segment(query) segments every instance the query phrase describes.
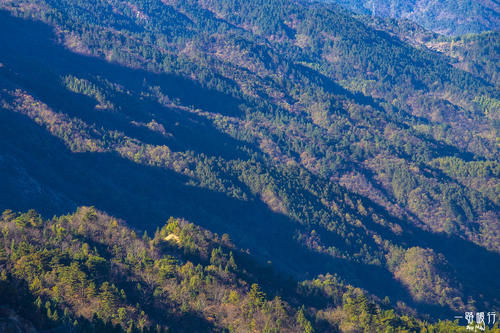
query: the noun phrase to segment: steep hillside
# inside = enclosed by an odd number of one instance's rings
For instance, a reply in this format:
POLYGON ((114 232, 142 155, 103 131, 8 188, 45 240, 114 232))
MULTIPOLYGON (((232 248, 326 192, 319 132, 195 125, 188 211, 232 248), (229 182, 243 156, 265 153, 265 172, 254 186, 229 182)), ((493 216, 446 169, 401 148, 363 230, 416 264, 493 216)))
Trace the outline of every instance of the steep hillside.
POLYGON ((47 217, 66 214, 83 205, 92 205, 130 223, 133 227, 152 232, 171 216, 183 218, 216 234, 228 233, 237 248, 247 249, 256 259, 300 280, 336 273, 340 279, 381 299, 388 295, 396 311, 447 319, 466 310, 499 309, 500 262, 500 199, 498 136, 500 93, 494 84, 458 67, 449 57, 403 43, 400 39, 373 28, 333 5, 289 0, 256 1, 92 0, 5 1, 0 2, 0 173, 4 188, 0 192, 0 208, 25 211, 34 208, 47 217), (489 265, 472 265, 479 258, 489 265))
POLYGON ((470 33, 480 33, 486 31, 498 31, 500 28, 500 5, 497 1, 491 0, 468 0, 464 1, 456 0, 443 0, 439 1, 425 0, 392 0, 388 1, 376 0, 326 0, 326 1, 339 4, 357 13, 374 16, 396 18, 409 20, 437 33, 448 35, 462 35, 470 33))

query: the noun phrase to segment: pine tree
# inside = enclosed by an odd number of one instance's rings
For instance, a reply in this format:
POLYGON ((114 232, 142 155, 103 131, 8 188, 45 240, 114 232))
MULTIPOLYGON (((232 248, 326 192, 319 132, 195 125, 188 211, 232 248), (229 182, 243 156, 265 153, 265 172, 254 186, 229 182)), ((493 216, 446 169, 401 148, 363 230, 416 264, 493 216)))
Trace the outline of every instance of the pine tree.
POLYGON ((266 296, 264 292, 262 292, 258 284, 254 283, 253 285, 252 283, 251 289, 248 295, 250 300, 250 304, 255 308, 259 308, 264 304, 266 296))
POLYGON ((40 297, 41 296, 38 296, 35 302, 35 306, 36 305, 38 309, 40 309, 42 305, 42 301, 40 297))
POLYGON ((4 263, 8 260, 8 255, 4 245, 4 241, 2 240, 0 240, 0 265, 4 263))
POLYGON ((296 320, 298 324, 302 327, 304 333, 310 333, 314 332, 312 325, 309 320, 305 317, 304 310, 304 306, 302 306, 302 308, 298 311, 296 320))
POLYGON ((226 265, 226 269, 229 270, 235 271, 237 270, 237 266, 234 259, 234 258, 232 250, 230 253, 230 257, 227 264, 226 265))
POLYGON ((56 311, 55 309, 52 315, 52 320, 57 321, 59 320, 59 317, 57 309, 56 311))

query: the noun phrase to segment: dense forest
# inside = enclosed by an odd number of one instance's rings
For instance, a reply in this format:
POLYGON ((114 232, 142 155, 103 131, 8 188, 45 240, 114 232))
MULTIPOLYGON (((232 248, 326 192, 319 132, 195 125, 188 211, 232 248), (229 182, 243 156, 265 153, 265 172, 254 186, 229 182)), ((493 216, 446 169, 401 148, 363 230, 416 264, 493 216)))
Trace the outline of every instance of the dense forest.
POLYGON ((442 332, 460 329, 449 321, 467 311, 500 311, 500 168, 499 161, 500 91, 498 87, 498 32, 450 38, 429 33, 410 23, 356 16, 336 5, 311 1, 173 0, 4 0, 0 2, 0 209, 25 212, 3 214, 3 293, 9 291, 10 309, 37 327, 97 327, 120 330, 184 330, 364 332, 396 330, 442 332), (117 219, 108 216, 83 206, 93 206, 117 219))
POLYGON ((185 221, 171 218, 150 237, 146 231, 142 237, 116 219, 103 214, 90 207, 80 207, 75 214, 44 220, 33 209, 21 215, 8 211, 3 212, 0 222, 2 233, 0 244, 0 290, 10 306, 7 319, 0 317, 0 329, 4 332, 27 332, 36 329, 75 332, 319 332, 402 332, 415 331, 436 332, 467 332, 465 328, 449 321, 430 324, 406 315, 399 316, 390 308, 387 300, 377 302, 371 299, 361 290, 338 280, 336 276, 328 275, 298 284, 279 276, 269 267, 258 265, 244 252, 235 248, 227 234, 219 236, 185 221))

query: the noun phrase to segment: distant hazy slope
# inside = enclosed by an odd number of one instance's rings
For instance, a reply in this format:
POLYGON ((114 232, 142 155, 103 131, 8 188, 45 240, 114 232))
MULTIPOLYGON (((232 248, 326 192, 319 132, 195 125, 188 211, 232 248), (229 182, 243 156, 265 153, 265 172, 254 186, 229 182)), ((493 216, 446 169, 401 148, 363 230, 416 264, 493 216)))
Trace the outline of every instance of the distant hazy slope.
POLYGON ((450 35, 459 35, 469 33, 477 33, 490 30, 498 30, 500 26, 500 5, 498 1, 490 0, 445 0, 441 1, 431 0, 392 0, 388 1, 378 0, 329 0, 327 1, 340 4, 358 13, 374 15, 384 17, 402 18, 411 20, 435 32, 450 35))

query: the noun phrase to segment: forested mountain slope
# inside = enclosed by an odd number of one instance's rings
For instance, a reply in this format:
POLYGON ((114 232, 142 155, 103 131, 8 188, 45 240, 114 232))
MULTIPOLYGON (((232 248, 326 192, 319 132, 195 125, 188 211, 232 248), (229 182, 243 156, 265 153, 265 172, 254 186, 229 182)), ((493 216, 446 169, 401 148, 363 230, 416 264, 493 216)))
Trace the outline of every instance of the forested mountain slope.
POLYGON ((486 31, 499 31, 500 27, 500 4, 494 0, 442 0, 438 1, 428 0, 392 0, 388 1, 376 0, 326 0, 326 1, 339 4, 357 13, 361 14, 410 20, 428 29, 441 34, 450 35, 462 35, 472 33, 480 33, 486 31))
POLYGON ((498 87, 500 86, 500 80, 498 76, 500 71, 500 55, 498 50, 500 49, 500 32, 487 32, 480 34, 475 34, 451 38, 437 38, 434 40, 429 40, 426 44, 429 48, 443 53, 454 59, 453 63, 455 67, 462 69, 482 78, 498 87))
POLYGON ((477 34, 468 34, 454 37, 441 35, 427 30, 415 23, 405 20, 391 19, 366 16, 358 17, 366 24, 377 30, 383 31, 397 38, 418 48, 424 47, 442 54, 448 57, 448 62, 452 63, 455 67, 468 72, 498 87, 498 76, 500 60, 499 46, 500 42, 500 31, 489 31, 477 34))
POLYGON ((416 48, 373 28, 333 5, 287 0, 259 1, 115 1, 2 1, 0 16, 0 172, 3 182, 0 194, 0 209, 24 210, 35 208, 45 216, 65 214, 83 205, 91 205, 127 221, 135 228, 153 231, 171 216, 183 218, 219 234, 228 233, 236 247, 246 249, 262 262, 271 261, 276 268, 299 279, 313 279, 319 274, 331 273, 381 299, 389 295, 392 306, 403 312, 415 307, 419 315, 448 318, 465 310, 499 309, 500 257, 498 130, 500 102, 496 84, 473 72, 465 72, 448 58, 428 50, 416 48))
POLYGON ((232 244, 227 234, 219 236, 180 219, 171 218, 150 237, 146 233, 141 237, 121 222, 97 211, 92 207, 80 207, 75 214, 43 220, 33 209, 21 215, 5 210, 0 219, 2 234, 0 242, 0 289, 3 305, 0 314, 0 331, 5 332, 32 332, 36 330, 70 332, 287 332, 386 331, 428 330, 434 332, 467 331, 465 327, 446 321, 430 324, 408 316, 400 316, 391 309, 387 299, 382 302, 372 299, 359 289, 340 281, 337 276, 328 274, 299 284, 277 275, 269 266, 258 265, 246 254, 232 244))

